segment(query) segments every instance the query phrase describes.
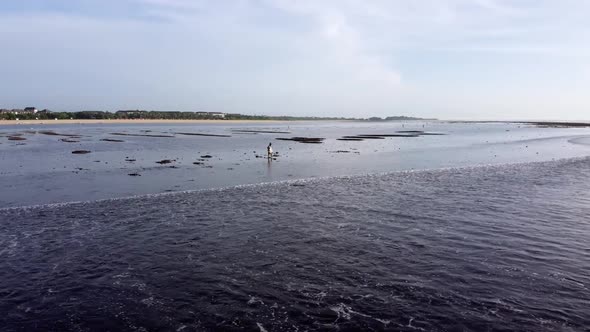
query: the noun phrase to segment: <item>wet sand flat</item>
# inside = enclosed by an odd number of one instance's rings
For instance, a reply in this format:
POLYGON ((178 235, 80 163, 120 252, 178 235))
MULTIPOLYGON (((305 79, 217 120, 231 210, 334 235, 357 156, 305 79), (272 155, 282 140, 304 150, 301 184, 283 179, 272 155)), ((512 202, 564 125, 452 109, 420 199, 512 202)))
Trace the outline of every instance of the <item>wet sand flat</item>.
POLYGON ((480 165, 541 161, 590 155, 589 128, 542 128, 518 124, 494 123, 402 122, 380 123, 336 121, 272 122, 207 120, 196 123, 140 122, 130 121, 119 123, 65 123, 58 125, 0 125, 0 182, 5 186, 0 193, 0 208, 4 207, 91 200, 168 192, 222 187, 287 180, 480 165), (268 159, 266 148, 271 141, 274 154, 268 159), (175 161, 167 165, 158 162, 164 160, 175 161), (445 135, 427 135, 427 133, 439 133, 445 135))

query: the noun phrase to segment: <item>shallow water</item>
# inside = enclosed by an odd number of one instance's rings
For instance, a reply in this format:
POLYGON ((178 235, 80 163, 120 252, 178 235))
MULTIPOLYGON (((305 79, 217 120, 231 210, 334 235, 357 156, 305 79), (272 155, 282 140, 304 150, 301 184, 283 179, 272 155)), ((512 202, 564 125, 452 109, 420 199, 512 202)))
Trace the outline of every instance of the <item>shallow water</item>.
POLYGON ((590 157, 555 161, 462 168, 279 182, 222 189, 80 203, 0 210, 0 325, 3 331, 55 330, 60 331, 100 331, 105 330, 168 331, 236 330, 271 331, 337 330, 464 331, 586 331, 589 325, 590 279, 590 157))
POLYGON ((40 204, 92 200, 176 191, 223 187, 281 180, 331 176, 357 175, 405 170, 552 160, 590 155, 590 128, 540 128, 514 124, 424 122, 363 123, 359 122, 303 122, 227 124, 136 124, 132 125, 102 124, 15 126, 0 126, 0 208, 40 204), (446 134, 441 136, 396 137, 358 142, 338 141, 341 136, 365 134, 392 134, 400 130, 420 130, 446 134), (305 144, 275 139, 294 136, 325 137, 324 144, 305 144), (264 158, 255 158, 264 154, 269 141, 281 157, 270 163, 264 158), (81 135, 75 143, 61 141, 65 136, 44 135, 42 130, 52 130, 60 134, 81 135), (173 133, 184 132, 230 135, 231 137, 186 136, 173 133), (250 133, 238 133, 234 130, 288 131, 290 134, 250 133), (116 136, 111 133, 121 133, 137 135, 172 135, 176 137, 116 136), (19 133, 27 140, 10 142, 6 136, 19 133), (155 162, 165 159, 175 160, 172 164, 160 165, 155 162), (87 150, 92 152, 83 155, 71 154, 75 150, 87 150), (115 138, 125 142, 109 142, 101 140, 115 138), (211 159, 202 159, 202 155, 212 155, 211 159), (197 166, 192 162, 204 162, 197 166))

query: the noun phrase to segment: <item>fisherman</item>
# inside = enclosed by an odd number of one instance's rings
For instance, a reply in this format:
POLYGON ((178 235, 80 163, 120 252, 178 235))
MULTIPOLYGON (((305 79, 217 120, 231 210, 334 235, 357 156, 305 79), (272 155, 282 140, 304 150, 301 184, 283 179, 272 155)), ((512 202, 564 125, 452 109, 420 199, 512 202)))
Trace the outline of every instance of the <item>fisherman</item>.
POLYGON ((272 147, 272 143, 269 143, 268 147, 267 145, 267 157, 268 159, 272 159, 273 155, 272 147))

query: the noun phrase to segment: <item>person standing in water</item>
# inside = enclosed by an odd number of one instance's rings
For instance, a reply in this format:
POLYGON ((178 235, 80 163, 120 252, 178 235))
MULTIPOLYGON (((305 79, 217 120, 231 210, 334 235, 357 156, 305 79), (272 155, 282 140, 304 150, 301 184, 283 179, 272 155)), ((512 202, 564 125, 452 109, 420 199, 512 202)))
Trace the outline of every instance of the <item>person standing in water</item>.
POLYGON ((269 143, 268 147, 267 145, 267 157, 268 159, 272 159, 273 155, 272 147, 272 143, 269 143))

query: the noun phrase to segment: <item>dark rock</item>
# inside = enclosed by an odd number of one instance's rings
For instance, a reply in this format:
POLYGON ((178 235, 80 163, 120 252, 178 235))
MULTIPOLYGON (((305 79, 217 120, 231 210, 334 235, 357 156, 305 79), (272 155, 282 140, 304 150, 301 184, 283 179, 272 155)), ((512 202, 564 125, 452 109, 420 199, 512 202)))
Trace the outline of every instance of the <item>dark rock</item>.
POLYGON ((87 154, 91 152, 92 151, 84 150, 76 150, 71 152, 73 153, 71 154, 87 154))
POLYGON ((277 140, 294 141, 302 143, 321 144, 325 138, 313 137, 293 137, 289 138, 274 138, 277 140))
POLYGON ((211 158, 213 157, 210 155, 202 155, 201 158, 208 158, 206 159, 211 158))
POLYGON ((38 133, 46 135, 55 136, 62 136, 74 138, 79 138, 82 136, 75 134, 65 134, 59 133, 52 131, 46 130, 42 130, 44 131, 38 131, 38 133))
POLYGON ((339 138, 336 140, 343 141, 364 141, 364 139, 360 138, 339 138))
POLYGON ((100 141, 113 142, 125 142, 124 140, 114 139, 108 138, 104 138, 106 139, 100 139, 100 141))
POLYGON ((81 141, 69 138, 63 138, 61 139, 60 140, 60 141, 70 143, 77 143, 81 141))
POLYGON ((156 161, 156 163, 161 164, 168 164, 173 162, 176 160, 165 159, 164 160, 156 161))

